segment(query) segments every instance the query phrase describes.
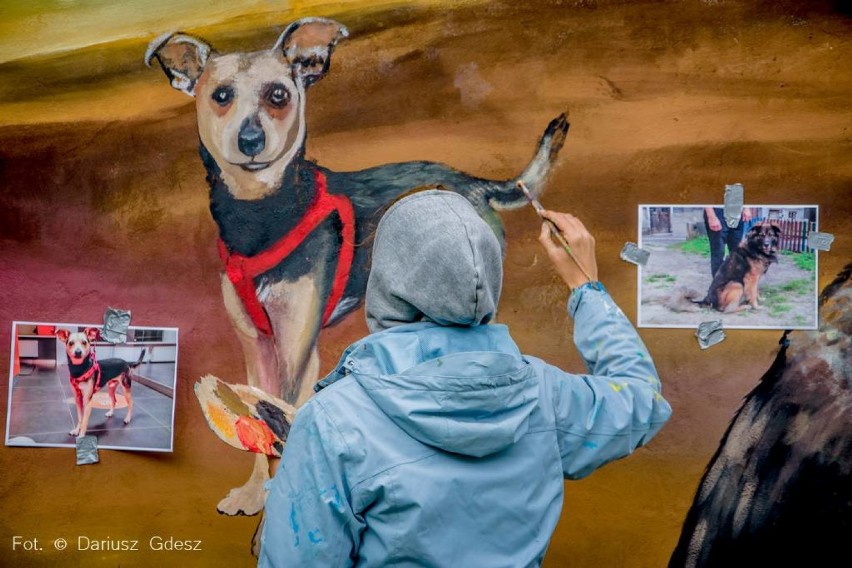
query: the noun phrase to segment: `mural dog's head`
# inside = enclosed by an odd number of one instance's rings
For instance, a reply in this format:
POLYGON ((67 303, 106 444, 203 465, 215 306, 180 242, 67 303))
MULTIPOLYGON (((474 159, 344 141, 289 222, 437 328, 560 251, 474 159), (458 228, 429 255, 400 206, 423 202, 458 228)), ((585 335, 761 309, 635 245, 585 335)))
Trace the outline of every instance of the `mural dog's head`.
POLYGON ((258 199, 279 187, 286 167, 300 151, 305 141, 305 90, 327 73, 333 48, 342 39, 348 37, 348 30, 338 22, 322 18, 305 18, 288 25, 271 49, 247 53, 218 54, 203 40, 180 33, 166 34, 149 43, 145 59, 149 67, 156 58, 174 88, 196 98, 198 126, 201 143, 219 166, 224 181, 237 198, 258 199))

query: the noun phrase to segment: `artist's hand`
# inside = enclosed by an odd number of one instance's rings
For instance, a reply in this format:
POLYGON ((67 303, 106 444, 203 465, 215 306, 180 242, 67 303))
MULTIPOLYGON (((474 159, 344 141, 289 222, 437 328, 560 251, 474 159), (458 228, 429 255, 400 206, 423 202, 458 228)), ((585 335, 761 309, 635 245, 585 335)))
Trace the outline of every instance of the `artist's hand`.
POLYGON ((554 240, 546 223, 542 223, 542 227, 539 240, 545 249, 558 274, 570 288, 575 288, 589 281, 597 281, 597 267, 595 253, 595 239, 578 219, 571 214, 549 211, 543 211, 542 216, 554 223, 559 230, 563 238, 568 242, 574 257, 573 259, 560 244, 554 240))
POLYGON ((713 208, 705 208, 705 211, 707 218, 709 228, 713 231, 722 231, 722 225, 713 208))
POLYGON ((753 213, 751 208, 745 207, 742 211, 742 220, 747 222, 751 220, 753 216, 753 213))

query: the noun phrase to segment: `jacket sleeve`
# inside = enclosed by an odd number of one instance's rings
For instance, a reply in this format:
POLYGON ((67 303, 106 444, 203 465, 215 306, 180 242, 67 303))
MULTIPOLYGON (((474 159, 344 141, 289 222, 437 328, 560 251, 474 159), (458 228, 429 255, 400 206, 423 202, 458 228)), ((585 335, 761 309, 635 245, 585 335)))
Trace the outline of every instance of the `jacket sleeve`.
POLYGON ((636 448, 648 442, 668 420, 672 410, 661 394, 661 384, 651 357, 634 327, 598 282, 574 289, 567 308, 574 319, 574 342, 586 365, 588 374, 572 375, 548 364, 546 372, 551 378, 555 416, 564 476, 571 479, 582 478, 604 464, 628 455, 636 448))
POLYGON ((298 567, 353 566, 357 557, 357 548, 364 525, 362 520, 353 513, 344 471, 346 444, 339 432, 318 401, 313 400, 300 409, 290 431, 280 465, 273 479, 267 483, 268 493, 265 508, 265 523, 261 538, 260 567, 298 567))

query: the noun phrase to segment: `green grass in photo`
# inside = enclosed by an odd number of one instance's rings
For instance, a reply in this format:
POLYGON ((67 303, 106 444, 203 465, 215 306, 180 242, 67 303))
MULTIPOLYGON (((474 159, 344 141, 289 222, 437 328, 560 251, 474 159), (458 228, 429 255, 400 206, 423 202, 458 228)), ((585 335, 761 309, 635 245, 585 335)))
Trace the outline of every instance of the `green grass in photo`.
POLYGON ((791 260, 796 267, 802 270, 814 273, 816 264, 816 256, 814 252, 800 252, 782 251, 781 253, 785 260, 791 260))
POLYGON ((812 293, 812 282, 808 279, 794 279, 778 285, 768 286, 762 286, 760 289, 760 295, 769 298, 779 298, 788 296, 792 294, 797 295, 808 295, 812 293))
POLYGON ((774 303, 769 306, 769 312, 771 316, 777 317, 781 316, 791 311, 794 308, 789 304, 783 301, 779 301, 774 303))
POLYGON ((705 257, 710 257, 710 250, 709 239, 705 236, 697 236, 682 242, 670 245, 670 248, 686 253, 695 254, 705 257))
POLYGON ((812 291, 812 282, 807 279, 794 279, 796 280, 791 280, 781 285, 781 290, 785 292, 791 292, 800 295, 809 295, 812 291))
POLYGON ((761 287, 759 293, 763 300, 762 304, 771 316, 776 317, 781 317, 793 310, 793 306, 787 300, 792 296, 804 295, 808 293, 810 289, 810 284, 807 280, 801 279, 799 280, 794 280, 778 285, 761 287))
POLYGON ((645 278, 646 283, 653 284, 670 284, 676 282, 676 277, 672 275, 664 273, 655 273, 645 278))

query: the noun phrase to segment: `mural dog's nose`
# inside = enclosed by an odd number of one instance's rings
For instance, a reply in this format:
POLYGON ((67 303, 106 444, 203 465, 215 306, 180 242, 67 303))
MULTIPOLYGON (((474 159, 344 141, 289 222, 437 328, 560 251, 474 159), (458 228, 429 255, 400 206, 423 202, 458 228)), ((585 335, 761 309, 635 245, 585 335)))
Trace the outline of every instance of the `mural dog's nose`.
POLYGON ((241 125, 238 138, 238 147, 241 152, 247 156, 254 157, 261 153, 265 146, 265 134, 257 116, 255 115, 245 119, 241 125))

